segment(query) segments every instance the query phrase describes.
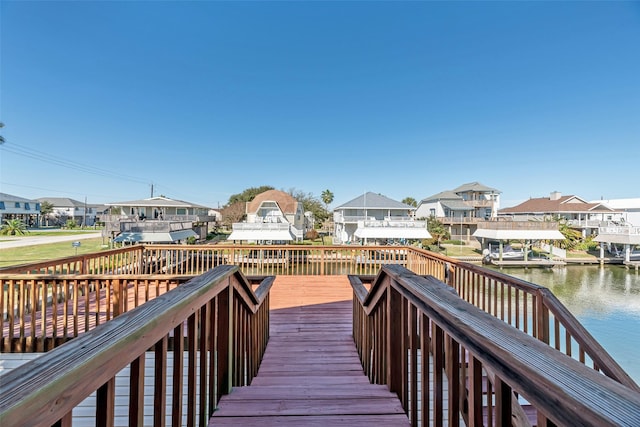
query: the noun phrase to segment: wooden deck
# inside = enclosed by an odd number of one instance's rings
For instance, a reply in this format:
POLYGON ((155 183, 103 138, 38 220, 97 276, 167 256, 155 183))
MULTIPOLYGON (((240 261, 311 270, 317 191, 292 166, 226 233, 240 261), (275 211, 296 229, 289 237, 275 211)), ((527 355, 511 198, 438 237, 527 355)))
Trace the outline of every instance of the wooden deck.
POLYGON ((408 426, 409 422, 396 395, 389 392, 386 386, 370 384, 362 369, 352 337, 352 290, 346 276, 278 276, 271 291, 270 338, 260 370, 250 386, 235 388, 230 394, 223 397, 217 410, 210 422, 210 426, 329 426, 408 426))

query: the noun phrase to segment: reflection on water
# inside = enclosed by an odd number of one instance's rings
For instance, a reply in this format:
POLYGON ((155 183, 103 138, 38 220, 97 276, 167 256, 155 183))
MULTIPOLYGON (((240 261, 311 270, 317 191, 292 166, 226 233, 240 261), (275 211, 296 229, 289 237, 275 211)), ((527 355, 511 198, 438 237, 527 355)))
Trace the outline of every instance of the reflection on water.
POLYGON ((585 327, 634 379, 640 385, 640 273, 620 266, 568 266, 561 268, 535 268, 529 269, 511 268, 499 270, 503 273, 549 288, 560 300, 580 321, 585 327))

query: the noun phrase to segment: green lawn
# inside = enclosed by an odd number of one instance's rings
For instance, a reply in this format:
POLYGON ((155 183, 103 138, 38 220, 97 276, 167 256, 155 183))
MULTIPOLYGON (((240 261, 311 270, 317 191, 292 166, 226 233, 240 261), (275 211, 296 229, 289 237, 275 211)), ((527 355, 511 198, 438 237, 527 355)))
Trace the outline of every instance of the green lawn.
MULTIPOLYGON (((59 243, 44 244, 4 249, 0 249, 0 267, 43 261, 76 255, 76 248, 72 246, 72 242, 57 242, 59 243)), ((77 255, 97 252, 104 249, 102 246, 103 242, 102 238, 96 238, 92 239, 85 239, 81 240, 81 246, 77 248, 77 255)))

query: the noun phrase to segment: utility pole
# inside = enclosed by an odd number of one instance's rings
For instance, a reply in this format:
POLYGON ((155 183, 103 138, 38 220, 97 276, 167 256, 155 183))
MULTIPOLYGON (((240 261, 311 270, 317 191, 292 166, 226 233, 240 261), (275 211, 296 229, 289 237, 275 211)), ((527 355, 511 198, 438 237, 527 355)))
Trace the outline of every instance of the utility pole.
POLYGON ((150 186, 151 188, 151 196, 149 197, 153 198, 154 196, 154 186, 152 182, 150 186))

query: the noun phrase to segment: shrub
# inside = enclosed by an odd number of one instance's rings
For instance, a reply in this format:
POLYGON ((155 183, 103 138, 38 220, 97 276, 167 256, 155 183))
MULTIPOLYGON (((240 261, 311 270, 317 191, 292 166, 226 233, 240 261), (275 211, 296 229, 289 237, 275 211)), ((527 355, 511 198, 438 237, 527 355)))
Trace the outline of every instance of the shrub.
POLYGON ((313 240, 311 241, 318 239, 319 235, 318 231, 314 230, 316 229, 312 229, 308 231, 307 232, 305 235, 305 239, 309 240, 313 240))

